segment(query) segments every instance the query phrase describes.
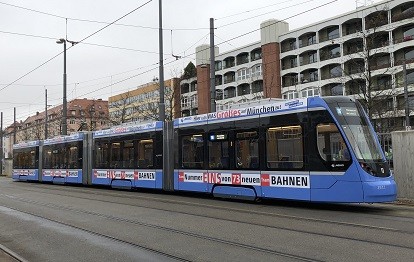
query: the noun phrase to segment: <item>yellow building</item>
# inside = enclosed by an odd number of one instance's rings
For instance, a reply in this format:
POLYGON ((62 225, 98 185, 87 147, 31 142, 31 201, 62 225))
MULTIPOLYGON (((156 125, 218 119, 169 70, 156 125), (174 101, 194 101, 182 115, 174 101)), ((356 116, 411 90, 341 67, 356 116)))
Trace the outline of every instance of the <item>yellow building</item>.
MULTIPOLYGON (((117 125, 129 122, 139 122, 153 120, 158 120, 159 112, 159 82, 151 82, 137 87, 136 89, 113 96, 109 97, 108 101, 109 105, 109 114, 112 125, 117 125)), ((179 78, 173 78, 168 80, 164 81, 165 91, 165 110, 166 120, 170 120, 180 115, 179 94, 179 78)))

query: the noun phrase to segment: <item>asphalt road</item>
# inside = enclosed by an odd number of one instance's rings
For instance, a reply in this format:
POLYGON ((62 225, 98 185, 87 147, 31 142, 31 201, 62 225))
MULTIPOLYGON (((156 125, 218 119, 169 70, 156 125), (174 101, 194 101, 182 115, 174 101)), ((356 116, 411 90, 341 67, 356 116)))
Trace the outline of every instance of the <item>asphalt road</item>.
POLYGON ((12 251, 24 261, 187 261, 412 261, 414 254, 414 205, 374 204, 333 205, 280 201, 267 201, 260 203, 229 201, 200 196, 169 194, 147 191, 124 191, 94 188, 19 182, 12 182, 10 178, 0 178, 0 245, 12 251))

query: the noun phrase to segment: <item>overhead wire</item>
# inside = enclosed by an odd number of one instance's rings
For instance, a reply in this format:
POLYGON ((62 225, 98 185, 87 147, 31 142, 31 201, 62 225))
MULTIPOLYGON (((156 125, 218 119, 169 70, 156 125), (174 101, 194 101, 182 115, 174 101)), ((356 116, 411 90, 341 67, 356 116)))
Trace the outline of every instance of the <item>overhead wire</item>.
MULTIPOLYGON (((282 20, 281 21, 287 20, 292 18, 303 14, 309 12, 338 1, 339 0, 335 0, 328 2, 304 11, 288 17, 282 20)), ((112 84, 118 84, 136 77, 154 70, 158 69, 158 67, 154 67, 141 73, 134 75, 114 83, 112 84)), ((257 31, 261 29, 257 29, 237 36, 230 39, 217 44, 217 45, 221 45, 228 42, 233 40, 244 36, 257 31)), ((109 87, 111 85, 107 85, 105 86, 86 93, 80 96, 84 96, 109 87)), ((190 54, 183 56, 182 58, 188 57, 193 55, 197 53, 197 51, 190 54)), ((265 26, 268 27, 274 25, 280 22, 280 21, 274 21, 276 22, 265 26)), ((165 65, 167 65, 175 62, 178 60, 173 60, 164 64, 165 65)), ((201 52, 209 49, 209 47, 204 48, 206 49, 198 50, 198 52, 201 52)), ((159 64, 155 63, 154 66, 159 64)))
POLYGON ((306 1, 291 5, 286 7, 271 11, 261 14, 246 18, 237 21, 231 22, 217 27, 220 28, 227 27, 227 26, 235 24, 246 21, 252 19, 269 14, 280 11, 294 7, 308 3, 316 1, 317 0, 310 0, 306 1))
MULTIPOLYGON (((149 72, 158 69, 158 67, 155 67, 140 73, 110 84, 105 86, 86 93, 79 96, 84 96, 95 92, 106 88, 114 85, 115 84, 121 83, 138 76, 149 72)), ((338 1, 339 0, 335 0, 328 2, 309 9, 295 14, 291 16, 284 18, 282 21, 287 20, 292 18, 303 14, 317 9, 328 5, 338 1)), ((219 43, 216 45, 221 45, 225 43, 227 43, 238 38, 242 37, 257 31, 261 29, 257 29, 242 34, 234 37, 232 38, 219 43)), ((197 52, 192 53, 187 55, 184 55, 181 59, 191 56, 197 53, 197 52)), ((174 60, 164 64, 167 65, 175 62, 178 60, 174 60)), ((266 26, 267 27, 275 24, 279 22, 281 21, 276 21, 275 22, 266 26)), ((205 51, 205 50, 198 50, 198 52, 205 51)), ((199 40, 198 42, 205 38, 206 36, 199 40)), ((154 66, 158 64, 159 63, 155 63, 154 66)), ((191 47, 186 50, 186 51, 191 48, 191 47)), ((208 48, 205 49, 207 50, 208 48)))
POLYGON ((253 9, 248 10, 241 12, 229 15, 228 15, 221 17, 215 18, 215 20, 227 19, 228 18, 236 16, 243 14, 249 13, 266 8, 273 6, 278 5, 285 3, 291 2, 293 0, 288 0, 279 3, 275 3, 270 5, 260 7, 253 9))
MULTIPOLYGON (((110 26, 114 23, 124 18, 134 12, 140 9, 149 3, 153 1, 152 0, 148 0, 148 1, 141 5, 124 15, 107 25, 87 36, 81 40, 76 43, 80 43, 89 38, 95 35, 110 26)), ((60 55, 74 46, 74 45, 70 46, 66 49, 67 50, 62 51, 56 55, 41 64, 27 73, 15 80, 11 83, 1 88, 0 91, 4 90, 5 89, 23 78, 40 68, 54 59, 60 55)))
MULTIPOLYGON (((76 18, 70 17, 66 17, 46 12, 33 9, 15 5, 13 4, 1 2, 0 3, 1 4, 24 10, 33 12, 58 18, 68 20, 74 21, 85 22, 103 24, 112 24, 118 26, 130 27, 147 29, 158 30, 160 29, 157 27, 145 26, 128 24, 114 23, 102 21, 93 20, 76 18)), ((188 31, 206 30, 210 29, 206 27, 207 28, 200 27, 202 28, 163 28, 163 30, 188 31)))

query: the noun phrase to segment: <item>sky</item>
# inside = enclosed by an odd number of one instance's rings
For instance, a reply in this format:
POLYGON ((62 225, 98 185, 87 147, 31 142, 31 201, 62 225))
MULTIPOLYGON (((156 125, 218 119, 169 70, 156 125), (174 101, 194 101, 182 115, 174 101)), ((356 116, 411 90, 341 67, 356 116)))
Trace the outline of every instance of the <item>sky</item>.
MULTIPOLYGON (((0 112, 3 112, 3 128, 13 124, 13 112, 16 107, 16 119, 20 121, 45 109, 45 88, 48 94, 48 105, 56 106, 62 103, 63 91, 63 45, 55 42, 62 38, 80 43, 73 46, 67 44, 67 101, 77 98, 100 99, 106 100, 110 96, 131 90, 158 77, 159 47, 158 0, 64 0, 0 0, 0 112), (118 19, 117 23, 108 25, 118 19)), ((193 0, 163 0, 162 4, 163 10, 163 44, 165 71, 164 78, 178 77, 189 62, 195 63, 195 46, 209 43, 209 18, 215 18, 215 42, 222 53, 260 40, 260 30, 244 36, 243 34, 260 28, 260 23, 269 19, 287 20, 291 30, 356 9, 356 0, 211 0, 207 1, 193 0), (183 57, 177 60, 172 55, 183 57), (307 10, 311 11, 298 15, 307 10)))

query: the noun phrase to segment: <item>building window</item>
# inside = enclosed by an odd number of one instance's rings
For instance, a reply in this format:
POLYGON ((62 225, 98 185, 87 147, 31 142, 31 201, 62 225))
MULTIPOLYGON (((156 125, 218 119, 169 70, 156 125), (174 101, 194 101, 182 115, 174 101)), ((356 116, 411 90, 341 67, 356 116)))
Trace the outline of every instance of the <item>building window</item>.
POLYGON ((286 92, 283 96, 284 99, 295 99, 299 97, 299 93, 295 91, 288 91, 290 92, 286 92))
POLYGON ((339 28, 337 27, 333 28, 327 30, 328 36, 328 38, 329 40, 334 39, 339 37, 339 28))
POLYGON ((240 70, 237 73, 237 79, 238 81, 246 79, 250 77, 250 70, 248 68, 244 68, 240 70))
POLYGON ((307 41, 308 41, 308 45, 316 44, 316 35, 310 35, 312 36, 308 36, 307 41))
POLYGON ((315 53, 309 53, 309 63, 313 63, 317 62, 317 52, 313 52, 315 53))
POLYGON ((263 75, 262 74, 262 65, 260 64, 253 66, 251 69, 252 72, 251 73, 252 77, 259 76, 263 75))
POLYGON ((71 110, 70 112, 72 116, 75 116, 76 114, 76 110, 71 110))

